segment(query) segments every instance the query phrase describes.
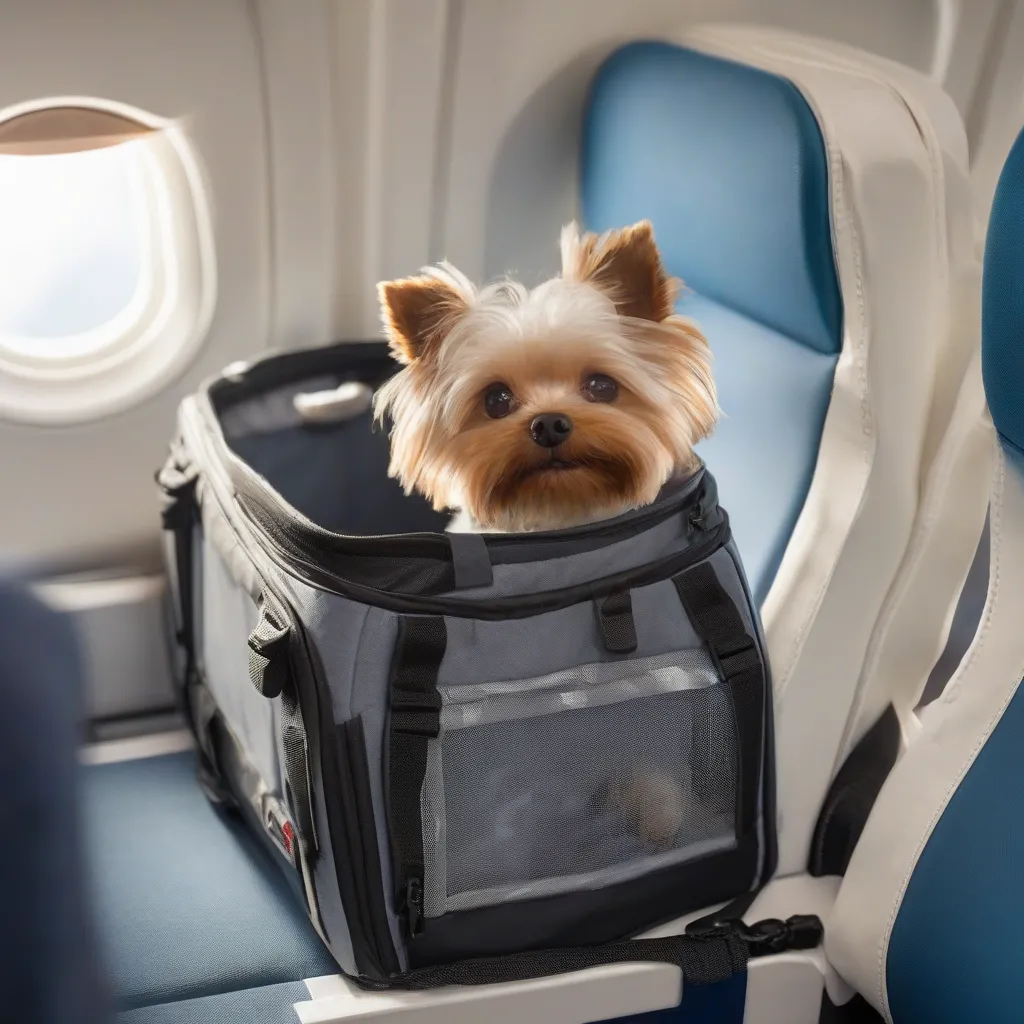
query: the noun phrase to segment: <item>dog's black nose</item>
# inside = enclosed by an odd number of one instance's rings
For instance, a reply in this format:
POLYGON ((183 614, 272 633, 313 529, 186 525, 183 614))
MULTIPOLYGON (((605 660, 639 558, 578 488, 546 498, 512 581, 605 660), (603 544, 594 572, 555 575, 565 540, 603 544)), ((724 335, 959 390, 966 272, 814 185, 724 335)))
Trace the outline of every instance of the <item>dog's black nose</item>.
POLYGON ((571 420, 567 415, 559 413, 547 413, 536 416, 532 421, 530 429, 532 440, 540 446, 546 448, 553 448, 557 447, 566 441, 572 433, 573 425, 571 420))

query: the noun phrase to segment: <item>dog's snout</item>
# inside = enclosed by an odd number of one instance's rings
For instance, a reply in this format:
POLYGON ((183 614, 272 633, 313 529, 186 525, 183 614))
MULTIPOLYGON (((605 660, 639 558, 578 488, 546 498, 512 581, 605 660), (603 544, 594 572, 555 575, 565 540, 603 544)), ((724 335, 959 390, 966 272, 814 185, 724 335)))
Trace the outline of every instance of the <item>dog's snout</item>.
POLYGON ((531 436, 534 442, 543 448, 554 448, 565 442, 571 434, 573 429, 572 421, 567 415, 560 413, 546 413, 536 416, 533 420, 530 427, 531 436))

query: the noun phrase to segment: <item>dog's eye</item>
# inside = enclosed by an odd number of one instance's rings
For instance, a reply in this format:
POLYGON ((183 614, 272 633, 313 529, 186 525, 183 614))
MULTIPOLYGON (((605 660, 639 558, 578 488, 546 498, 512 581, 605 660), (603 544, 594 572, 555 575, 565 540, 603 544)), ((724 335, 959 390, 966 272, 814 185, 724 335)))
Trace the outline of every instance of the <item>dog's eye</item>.
POLYGON ((506 417, 511 413, 514 402, 514 396, 509 386, 503 383, 499 383, 490 386, 484 394, 484 405, 486 413, 490 418, 499 419, 506 417))
POLYGON ((591 374, 583 383, 582 390, 584 397, 588 400, 594 402, 609 403, 615 401, 618 396, 619 389, 617 383, 609 376, 602 374, 591 374))

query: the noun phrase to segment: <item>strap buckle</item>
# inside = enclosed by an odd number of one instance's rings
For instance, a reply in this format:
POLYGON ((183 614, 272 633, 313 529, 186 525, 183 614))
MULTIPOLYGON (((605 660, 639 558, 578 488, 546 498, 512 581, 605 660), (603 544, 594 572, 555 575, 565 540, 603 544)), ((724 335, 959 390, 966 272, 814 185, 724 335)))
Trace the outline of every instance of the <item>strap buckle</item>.
POLYGON ((760 667, 760 658, 753 640, 749 635, 744 634, 742 640, 738 638, 736 642, 723 647, 716 645, 713 649, 714 657, 724 679, 731 679, 746 671, 760 667))
POLYGON ((820 945, 824 934, 823 924, 816 915, 793 915, 785 921, 777 919, 767 919, 748 925, 741 921, 734 923, 746 945, 752 958, 792 951, 810 950, 820 945))
POLYGON ((392 728, 400 732, 435 738, 440 734, 440 714, 442 703, 440 694, 435 690, 426 691, 402 689, 393 686, 390 697, 390 707, 392 718, 392 728))

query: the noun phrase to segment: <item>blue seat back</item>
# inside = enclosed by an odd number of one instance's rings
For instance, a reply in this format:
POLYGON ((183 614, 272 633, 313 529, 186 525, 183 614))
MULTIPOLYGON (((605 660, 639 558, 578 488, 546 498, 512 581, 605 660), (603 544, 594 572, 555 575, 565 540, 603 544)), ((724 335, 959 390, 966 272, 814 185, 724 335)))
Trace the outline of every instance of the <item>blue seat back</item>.
POLYGON ((828 170, 824 143, 814 114, 797 88, 784 78, 679 46, 641 41, 621 48, 606 61, 594 80, 586 107, 581 158, 582 209, 588 227, 598 231, 650 218, 668 270, 689 286, 678 311, 693 317, 708 337, 715 359, 715 375, 724 418, 699 451, 717 476, 757 603, 765 601, 812 481, 843 335, 843 313, 830 229, 828 170))
POLYGON ((599 231, 649 217, 668 269, 695 291, 817 351, 838 354, 842 344, 842 305, 832 250, 826 155, 818 124, 804 97, 790 81, 766 72, 670 44, 643 41, 622 47, 603 65, 593 85, 586 114, 582 152, 582 207, 587 226, 599 231))
MULTIPOLYGON (((1024 973, 1020 970, 1024 945, 1019 924, 1024 917, 1024 815, 1019 795, 1024 787, 1024 688, 1018 687, 1004 710, 993 706, 997 722, 961 779, 949 779, 955 789, 919 855, 894 923, 886 957, 886 981, 890 1011, 896 1023, 982 1021, 988 1024, 1024 1020, 1024 973)), ((1007 475, 1024 475, 1024 132, 1015 143, 1000 178, 991 213, 984 262, 982 361, 986 395, 1005 458, 1007 475)), ((993 530, 1021 531, 1024 522, 993 508, 993 530)), ((1024 579, 994 579, 990 586, 1009 590, 1024 587, 1024 579)), ((1022 483, 1012 479, 1006 486, 1020 488, 1022 483)), ((996 691, 1003 680, 991 680, 996 691)))

